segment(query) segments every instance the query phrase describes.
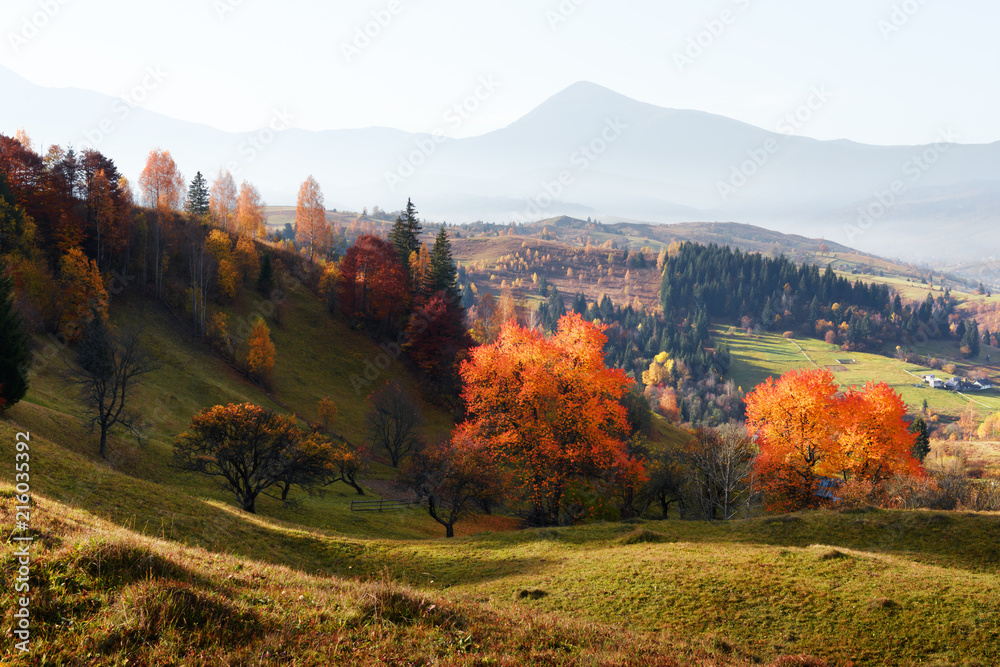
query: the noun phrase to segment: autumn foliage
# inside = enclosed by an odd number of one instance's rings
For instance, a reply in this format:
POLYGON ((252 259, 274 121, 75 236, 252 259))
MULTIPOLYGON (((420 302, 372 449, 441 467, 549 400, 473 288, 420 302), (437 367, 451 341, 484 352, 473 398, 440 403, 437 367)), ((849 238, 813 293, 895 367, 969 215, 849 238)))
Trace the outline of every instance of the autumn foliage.
POLYGON ((375 320, 387 319, 398 313, 405 304, 408 293, 408 275, 400 263, 398 255, 392 244, 374 235, 366 234, 359 237, 347 252, 339 265, 340 273, 340 304, 345 314, 351 317, 360 317, 375 320))
POLYGON ((251 377, 265 384, 269 384, 275 361, 275 347, 270 336, 270 331, 265 321, 258 317, 255 321, 249 337, 247 343, 246 370, 251 377))
POLYGON ((624 371, 605 367, 603 350, 606 339, 601 329, 572 314, 561 318, 557 332, 550 338, 510 321, 503 326, 495 343, 473 349, 461 372, 465 385, 463 397, 469 419, 456 430, 455 439, 485 443, 495 461, 514 472, 531 506, 530 523, 554 525, 562 520, 567 491, 575 480, 611 475, 629 466, 625 442, 628 430, 625 408, 619 402, 629 383, 624 371))
POLYGON ((786 511, 821 506, 835 491, 823 491, 824 484, 829 490, 830 481, 865 481, 876 484, 899 474, 922 475, 920 464, 911 454, 914 438, 903 419, 907 409, 898 394, 884 383, 870 383, 860 390, 853 387, 841 392, 829 370, 790 371, 777 380, 770 378, 746 398, 748 430, 757 435, 760 452, 756 468, 770 509, 786 511))

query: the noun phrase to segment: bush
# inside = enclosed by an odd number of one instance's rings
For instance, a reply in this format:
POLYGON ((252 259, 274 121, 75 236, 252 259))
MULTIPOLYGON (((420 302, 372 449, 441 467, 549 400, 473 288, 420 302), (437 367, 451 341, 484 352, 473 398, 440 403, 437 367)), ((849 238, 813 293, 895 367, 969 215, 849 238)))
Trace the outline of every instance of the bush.
POLYGON ((783 333, 783 337, 787 339, 794 339, 795 335, 793 331, 786 331, 783 333))
POLYGON ((956 373, 957 369, 956 365, 952 363, 944 364, 942 367, 943 372, 954 375, 956 373))

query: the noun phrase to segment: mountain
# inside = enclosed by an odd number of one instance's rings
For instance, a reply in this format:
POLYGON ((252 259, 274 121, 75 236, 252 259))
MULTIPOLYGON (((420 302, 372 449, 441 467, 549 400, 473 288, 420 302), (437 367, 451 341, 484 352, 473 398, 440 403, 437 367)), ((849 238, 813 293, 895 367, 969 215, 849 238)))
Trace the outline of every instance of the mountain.
POLYGON ((940 128, 936 142, 922 146, 870 146, 844 140, 820 141, 767 130, 705 112, 663 108, 628 98, 595 84, 580 82, 558 93, 509 126, 471 139, 448 139, 381 128, 313 132, 285 127, 292 123, 279 108, 258 133, 231 133, 166 117, 101 94, 81 90, 42 88, 0 67, 0 87, 8 93, 0 114, 0 132, 11 133, 23 125, 42 144, 93 144, 116 161, 131 179, 139 175, 146 152, 157 145, 171 150, 188 179, 199 169, 211 179, 220 167, 228 165, 236 177, 256 183, 270 204, 292 204, 300 182, 311 173, 322 183, 331 207, 358 210, 375 205, 392 210, 412 196, 427 218, 450 221, 530 221, 561 215, 616 221, 676 222, 731 220, 822 238, 883 255, 928 260, 987 257, 999 253, 1000 241, 991 230, 1000 217, 1000 144, 962 145, 950 128, 940 128))

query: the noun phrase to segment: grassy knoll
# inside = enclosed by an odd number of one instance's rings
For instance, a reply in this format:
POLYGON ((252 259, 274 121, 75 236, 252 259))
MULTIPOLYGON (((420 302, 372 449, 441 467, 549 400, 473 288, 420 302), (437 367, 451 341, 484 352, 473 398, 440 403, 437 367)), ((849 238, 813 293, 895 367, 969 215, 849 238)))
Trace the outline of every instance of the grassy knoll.
MULTIPOLYGON (((77 664, 177 664, 433 664, 781 664, 780 656, 812 654, 839 665, 994 664, 1000 659, 1000 611, 994 601, 1000 563, 1000 516, 951 513, 878 511, 806 513, 717 524, 673 521, 608 524, 487 534, 448 540, 409 539, 385 526, 368 525, 366 540, 241 513, 161 488, 151 506, 186 518, 144 535, 112 513, 102 513, 109 521, 49 499, 45 485, 38 489, 31 522, 37 535, 33 571, 36 652, 22 663, 72 661, 77 664), (192 541, 198 516, 217 537, 192 541)), ((0 484, 0 529, 12 533, 12 487, 0 484)), ((107 491, 106 504, 139 502, 116 480, 107 491)), ((0 573, 13 577, 12 545, 0 551, 0 573)), ((34 443, 40 471, 53 465, 41 443, 34 443)), ((8 587, 0 597, 9 623, 12 606, 8 587)), ((0 433, 5 457, 10 454, 10 428, 0 433)), ((106 481, 89 479, 99 495, 106 481)))

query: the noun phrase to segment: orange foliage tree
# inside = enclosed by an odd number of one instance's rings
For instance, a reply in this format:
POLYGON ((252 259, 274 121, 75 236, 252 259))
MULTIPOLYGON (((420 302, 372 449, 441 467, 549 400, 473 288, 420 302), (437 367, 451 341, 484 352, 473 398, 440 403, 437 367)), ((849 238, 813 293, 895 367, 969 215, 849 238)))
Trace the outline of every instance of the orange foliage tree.
POLYGON ((832 374, 826 370, 790 371, 777 380, 769 378, 746 397, 748 430, 757 436, 760 452, 757 469, 769 509, 785 511, 821 506, 832 493, 822 493, 823 479, 862 480, 878 483, 897 474, 921 474, 920 464, 910 453, 914 439, 902 418, 906 410, 901 398, 888 385, 870 383, 862 390, 852 388, 841 394, 832 374))
POLYGON ((461 374, 466 386, 462 393, 469 419, 456 430, 456 437, 485 443, 498 463, 516 473, 531 505, 529 521, 537 525, 554 525, 563 520, 567 490, 574 481, 612 475, 626 466, 628 455, 624 439, 628 434, 626 410, 619 402, 629 383, 623 370, 605 367, 603 349, 607 339, 602 330, 574 313, 563 317, 551 339, 508 320, 495 343, 472 349, 470 360, 462 364, 461 374))
POLYGON ((265 384, 269 383, 275 362, 275 347, 270 336, 270 331, 263 318, 257 317, 254 323, 247 342, 246 368, 249 375, 253 378, 265 384))
POLYGON ((60 277, 62 304, 61 329, 66 338, 72 341, 78 338, 87 324, 93 320, 106 318, 108 310, 108 295, 95 260, 89 260, 80 248, 73 248, 62 257, 60 264, 60 277))
POLYGON ((241 185, 235 211, 235 224, 237 232, 242 236, 247 236, 254 239, 265 235, 264 203, 259 192, 255 186, 245 180, 241 185))
POLYGON ((139 185, 142 190, 144 201, 151 207, 162 213, 179 209, 185 190, 185 182, 178 168, 169 151, 163 151, 156 149, 149 152, 146 164, 139 178, 139 185))
POLYGON ((310 175, 301 185, 298 195, 296 211, 296 240, 301 247, 308 248, 310 262, 316 251, 323 253, 328 249, 331 239, 331 229, 326 217, 324 198, 318 182, 310 175))

